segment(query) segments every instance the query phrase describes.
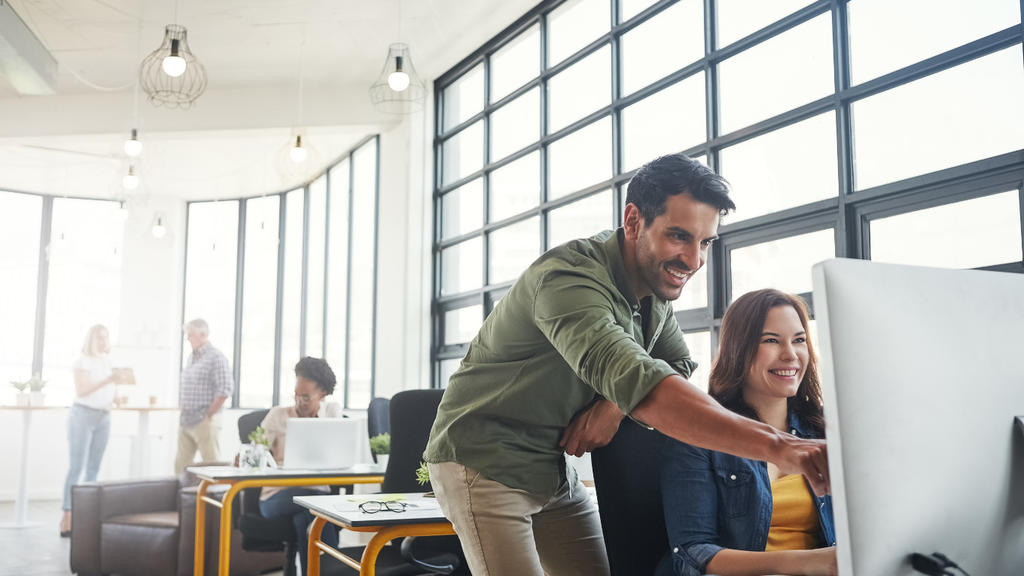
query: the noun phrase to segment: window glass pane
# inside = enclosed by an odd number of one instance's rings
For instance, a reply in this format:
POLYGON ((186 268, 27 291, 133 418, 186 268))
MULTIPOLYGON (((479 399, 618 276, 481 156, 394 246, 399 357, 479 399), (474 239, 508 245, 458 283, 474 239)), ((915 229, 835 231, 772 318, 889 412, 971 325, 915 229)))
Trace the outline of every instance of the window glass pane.
POLYGON ((726 60, 720 66, 720 77, 722 120, 722 134, 727 133, 813 101, 834 92, 831 17, 826 13, 726 60))
POLYGON ((442 144, 442 185, 446 185, 481 169, 484 163, 484 152, 483 123, 478 121, 442 144))
POLYGON ((492 55, 490 59, 491 87, 491 101, 495 102, 539 75, 540 67, 540 40, 539 25, 534 25, 492 55))
POLYGON ((352 258, 350 326, 349 339, 348 390, 347 408, 365 409, 371 398, 374 344, 374 296, 376 272, 376 256, 377 186, 376 141, 371 141, 353 152, 353 194, 352 214, 360 216, 352 221, 352 258))
POLYGON ((441 196, 442 215, 441 220, 441 235, 442 239, 460 235, 479 228, 483 226, 483 192, 482 179, 476 179, 441 196))
POLYGON ((625 22, 645 9, 655 3, 656 0, 619 0, 620 12, 620 22, 625 22))
POLYGON ((0 275, 5 279, 0 285, 0 325, 19 329, 0 330, 0 385, 14 380, 23 381, 32 376, 35 318, 42 202, 42 197, 0 191, 0 256, 0 275))
POLYGON ((856 0, 848 3, 847 10, 849 22, 852 84, 858 84, 917 62, 1017 24, 1021 21, 1019 0, 987 0, 981 4, 965 3, 961 0, 903 0, 899 2, 880 0, 856 0))
POLYGON ((491 161, 498 160, 526 146, 539 140, 540 128, 539 88, 534 88, 525 94, 506 104, 492 114, 490 130, 491 144, 491 161))
POLYGON ((484 106, 484 74, 482 63, 472 69, 443 91, 443 130, 446 131, 459 124, 481 111, 484 106))
POLYGON ((622 172, 628 172, 664 154, 674 153, 704 142, 706 137, 704 72, 701 72, 654 94, 622 110, 623 165, 622 172))
POLYGON ((610 8, 608 0, 568 0, 548 15, 548 65, 553 66, 597 39, 601 35, 607 33, 610 28, 610 8))
POLYGON ((703 16, 703 5, 701 0, 681 0, 625 34, 621 37, 622 71, 622 94, 627 95, 699 59, 704 55, 703 16))
POLYGON ((451 377, 461 364, 461 358, 456 359, 440 360, 440 376, 438 384, 442 388, 446 388, 451 377))
POLYGON ((835 122, 835 112, 828 112, 727 148, 721 152, 722 175, 732 184, 731 194, 738 208, 729 218, 729 223, 793 207, 838 195, 838 177, 835 122), (794 157, 799 159, 799 173, 794 173, 794 157))
MULTIPOLYGON (((112 347, 117 347, 120 316, 124 222, 120 215, 118 202, 55 198, 53 204, 51 239, 48 251, 49 264, 42 377, 48 381, 46 392, 54 404, 70 404, 74 396, 72 365, 80 355, 84 338, 92 325, 103 324, 108 328, 112 347)), ((33 235, 30 244, 39 236, 33 235)), ((27 379, 29 375, 22 375, 20 379, 27 379)))
POLYGON ((551 211, 548 215, 548 249, 578 238, 587 238, 601 231, 611 229, 613 221, 613 203, 611 190, 606 190, 551 211))
POLYGON ((712 363, 710 331, 704 330, 703 331, 685 332, 684 339, 690 352, 691 358, 698 363, 697 369, 690 376, 689 381, 699 387, 706 392, 708 388, 708 379, 710 374, 712 363))
POLYGON ((304 191, 299 189, 288 192, 285 196, 286 218, 284 235, 283 296, 281 326, 281 350, 279 384, 279 398, 287 398, 292 395, 295 381, 294 367, 300 356, 302 273, 304 191))
POLYGON ((853 110, 857 189, 862 189, 1024 148, 1024 76, 1021 72, 1021 45, 1012 47, 854 103, 853 110))
POLYGON ((540 254, 539 217, 534 217, 522 222, 496 230, 489 235, 489 284, 495 284, 516 279, 540 254))
POLYGON ((445 312, 445 328, 444 345, 467 343, 475 336, 483 321, 483 306, 478 304, 445 312))
MULTIPOLYGON (((238 201, 190 203, 188 210, 188 232, 186 256, 184 322, 197 318, 205 319, 209 326, 211 342, 233 363, 234 351, 234 330, 237 263, 238 201)), ((192 353, 189 345, 182 334, 183 364, 192 353)))
POLYGON ((490 185, 489 222, 495 222, 538 206, 540 202, 540 183, 539 152, 533 152, 490 173, 490 185))
POLYGON ((326 176, 322 176, 310 184, 309 191, 308 243, 307 268, 306 334, 304 355, 322 358, 324 354, 323 342, 324 314, 325 253, 326 243, 326 176))
POLYGON ((548 199, 554 199, 605 180, 612 176, 611 119, 606 117, 552 143, 548 149, 548 166, 549 178, 548 199))
POLYGON ((1015 190, 980 198, 962 201, 870 221, 871 260, 903 264, 949 268, 971 268, 1022 261, 1022 254, 1019 191, 1015 190), (970 241, 966 242, 962 234, 951 231, 969 230, 970 241))
POLYGON ((552 78, 548 83, 548 134, 552 133, 587 115, 610 103, 611 93, 610 48, 606 45, 552 78))
POLYGON ((731 251, 732 300, 746 293, 761 288, 772 288, 791 293, 799 293, 810 292, 812 288, 811 269, 814 264, 835 257, 834 229, 828 229, 735 249, 731 251))
MULTIPOLYGON (((705 265, 693 275, 686 283, 681 293, 679 298, 672 302, 673 308, 675 311, 693 309, 708 307, 707 273, 708 267, 707 262, 705 265)), ((710 250, 708 256, 710 260, 710 250)))
POLYGON ((279 213, 280 195, 246 200, 245 246, 244 260, 241 347, 239 382, 239 405, 245 407, 264 407, 273 405, 274 377, 274 364, 278 267, 279 213))
POLYGON ((345 353, 347 345, 348 275, 349 251, 349 186, 350 162, 347 157, 329 171, 328 285, 325 304, 327 315, 325 358, 335 373, 339 383, 334 396, 339 402, 343 397, 343 387, 347 370, 345 362, 345 353))
POLYGON ((441 253, 441 296, 449 295, 479 288, 483 286, 482 249, 483 243, 481 237, 477 237, 446 248, 441 253))
POLYGON ((811 2, 807 0, 774 0, 767 2, 760 0, 718 0, 717 8, 718 14, 718 47, 724 47, 796 11, 811 2))

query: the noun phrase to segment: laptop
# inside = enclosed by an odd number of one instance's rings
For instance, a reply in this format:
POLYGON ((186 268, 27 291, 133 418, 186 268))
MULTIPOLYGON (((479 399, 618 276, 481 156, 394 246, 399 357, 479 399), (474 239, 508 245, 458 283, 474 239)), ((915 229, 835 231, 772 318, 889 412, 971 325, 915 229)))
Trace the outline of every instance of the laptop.
POLYGON ((365 421, 339 418, 290 418, 287 423, 283 469, 322 470, 348 468, 356 463, 357 444, 361 427, 365 426, 365 421))

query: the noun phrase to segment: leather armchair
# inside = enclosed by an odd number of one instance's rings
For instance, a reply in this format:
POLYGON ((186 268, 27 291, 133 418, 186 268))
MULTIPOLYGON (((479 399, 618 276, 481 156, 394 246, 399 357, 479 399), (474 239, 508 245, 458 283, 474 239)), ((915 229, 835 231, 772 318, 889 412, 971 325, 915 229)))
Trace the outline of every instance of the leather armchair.
MULTIPOLYGON (((184 486, 178 478, 89 483, 72 487, 72 527, 70 565, 73 572, 83 576, 110 574, 166 576, 188 576, 193 574, 195 523, 196 486, 184 486)), ((242 550, 240 534, 232 534, 231 574, 256 574, 280 567, 280 556, 276 554, 246 552, 242 550)), ((204 574, 215 574, 217 568, 219 525, 219 510, 210 506, 207 510, 205 562, 204 574)))

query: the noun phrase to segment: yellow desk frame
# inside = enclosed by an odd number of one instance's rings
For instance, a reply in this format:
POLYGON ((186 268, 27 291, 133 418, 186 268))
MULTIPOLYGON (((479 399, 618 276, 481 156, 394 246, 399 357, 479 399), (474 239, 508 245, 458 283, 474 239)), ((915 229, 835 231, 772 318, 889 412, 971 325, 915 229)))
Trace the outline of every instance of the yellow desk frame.
POLYGON ((390 541, 399 537, 456 535, 450 522, 395 524, 380 526, 365 526, 353 527, 327 517, 312 509, 314 520, 311 526, 308 543, 307 576, 320 576, 320 550, 359 572, 360 576, 375 576, 375 564, 381 549, 390 541), (359 562, 321 541, 323 528, 328 521, 342 528, 357 532, 371 532, 375 533, 365 548, 362 557, 359 562))
POLYGON ((282 487, 369 484, 381 484, 385 476, 381 475, 366 475, 318 477, 272 478, 251 477, 227 479, 217 479, 199 476, 201 480, 196 498, 195 529, 194 576, 203 576, 205 543, 205 520, 206 504, 221 508, 219 537, 218 576, 229 576, 229 571, 231 540, 231 515, 234 497, 243 489, 258 487, 282 487), (212 485, 230 485, 222 500, 208 496, 207 491, 212 485))

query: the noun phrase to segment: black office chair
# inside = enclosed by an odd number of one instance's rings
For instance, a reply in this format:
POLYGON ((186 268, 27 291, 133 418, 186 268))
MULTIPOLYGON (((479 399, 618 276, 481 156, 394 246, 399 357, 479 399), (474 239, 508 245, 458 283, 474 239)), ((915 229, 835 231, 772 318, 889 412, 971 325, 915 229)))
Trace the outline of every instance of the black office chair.
MULTIPOLYGON (((378 397, 371 400, 367 410, 368 432, 368 437, 371 439, 378 435, 387 433, 390 434, 390 421, 389 412, 390 400, 387 398, 380 398, 378 397)), ((374 461, 377 461, 376 454, 373 454, 374 461)))
POLYGON ((592 452, 592 464, 603 532, 612 576, 648 576, 653 574, 660 560, 668 549, 668 540, 664 520, 660 484, 660 458, 658 452, 664 437, 659 432, 648 430, 626 417, 610 444, 592 452))
MULTIPOLYGON (((242 536, 242 549, 249 551, 284 551, 284 576, 296 576, 296 555, 298 551, 294 528, 291 518, 284 516, 273 518, 265 518, 259 510, 260 488, 249 488, 241 491, 238 497, 238 504, 232 509, 237 511, 234 521, 242 536)), ((259 426, 269 411, 269 409, 252 411, 240 417, 238 421, 239 438, 242 443, 247 443, 249 434, 259 426)))
MULTIPOLYGON (((443 392, 439 389, 402 391, 393 396, 390 403, 391 451, 381 490, 386 493, 415 493, 429 491, 431 487, 417 484, 415 472, 421 461, 443 392)), ((435 536, 431 537, 411 537, 393 541, 391 546, 385 546, 378 557, 375 572, 381 576, 407 576, 428 574, 469 575, 457 536, 435 536)), ((325 555, 322 559, 322 574, 334 576, 355 576, 356 571, 325 555)), ((340 550, 351 558, 360 558, 364 547, 348 547, 340 550)))

